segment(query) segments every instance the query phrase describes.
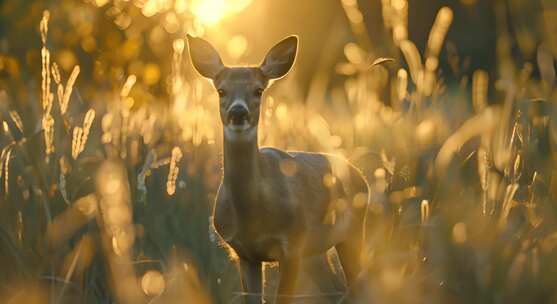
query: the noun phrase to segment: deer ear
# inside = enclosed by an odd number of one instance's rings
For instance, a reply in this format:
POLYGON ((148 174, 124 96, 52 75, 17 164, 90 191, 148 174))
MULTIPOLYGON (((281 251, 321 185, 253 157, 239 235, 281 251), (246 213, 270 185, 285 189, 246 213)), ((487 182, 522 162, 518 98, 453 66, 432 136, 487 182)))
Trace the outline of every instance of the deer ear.
POLYGON ((187 37, 190 55, 193 65, 198 72, 203 76, 207 78, 214 79, 217 75, 224 67, 221 59, 218 53, 215 49, 210 43, 203 39, 194 37, 188 34, 187 37))
POLYGON ((264 75, 269 79, 277 79, 286 75, 291 68, 295 60, 298 46, 298 40, 297 36, 289 36, 278 43, 269 50, 260 68, 264 75))

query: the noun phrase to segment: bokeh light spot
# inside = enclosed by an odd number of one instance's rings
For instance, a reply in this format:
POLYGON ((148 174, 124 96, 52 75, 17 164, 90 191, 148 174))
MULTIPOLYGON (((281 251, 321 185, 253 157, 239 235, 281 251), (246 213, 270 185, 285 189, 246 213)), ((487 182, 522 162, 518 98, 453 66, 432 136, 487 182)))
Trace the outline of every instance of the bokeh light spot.
POLYGON ((155 270, 150 270, 144 274, 141 280, 141 286, 144 293, 149 296, 157 296, 163 293, 165 289, 166 285, 165 280, 161 273, 155 270))

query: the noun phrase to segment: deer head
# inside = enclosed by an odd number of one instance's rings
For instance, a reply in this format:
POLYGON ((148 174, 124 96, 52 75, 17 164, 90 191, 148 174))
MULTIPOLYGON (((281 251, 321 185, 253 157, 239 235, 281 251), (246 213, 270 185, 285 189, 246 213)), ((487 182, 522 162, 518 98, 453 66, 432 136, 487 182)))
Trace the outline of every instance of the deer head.
POLYGON ((205 40, 187 35, 191 59, 194 67, 202 76, 211 79, 219 95, 220 101, 220 116, 223 124, 225 141, 252 141, 256 139, 260 110, 261 98, 264 91, 268 86, 271 80, 282 78, 289 72, 295 60, 297 50, 298 40, 296 36, 290 36, 282 40, 269 50, 262 63, 256 67, 228 67, 224 65, 218 53, 212 45, 205 40))

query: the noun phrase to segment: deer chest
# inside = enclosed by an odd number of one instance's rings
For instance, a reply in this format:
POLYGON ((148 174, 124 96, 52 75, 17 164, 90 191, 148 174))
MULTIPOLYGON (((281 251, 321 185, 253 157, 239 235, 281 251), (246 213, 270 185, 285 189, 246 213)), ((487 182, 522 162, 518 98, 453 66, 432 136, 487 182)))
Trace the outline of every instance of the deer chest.
POLYGON ((235 250, 236 254, 244 258, 249 259, 263 261, 275 261, 284 253, 285 243, 284 237, 275 232, 279 230, 268 222, 270 222, 265 215, 245 217, 239 216, 235 210, 229 206, 217 204, 213 220, 215 229, 222 239, 231 247, 235 250))
POLYGON ((246 237, 238 235, 226 242, 236 251, 238 256, 248 260, 259 261, 276 261, 280 259, 280 257, 284 255, 283 242, 279 237, 265 236, 259 236, 258 238, 246 237))

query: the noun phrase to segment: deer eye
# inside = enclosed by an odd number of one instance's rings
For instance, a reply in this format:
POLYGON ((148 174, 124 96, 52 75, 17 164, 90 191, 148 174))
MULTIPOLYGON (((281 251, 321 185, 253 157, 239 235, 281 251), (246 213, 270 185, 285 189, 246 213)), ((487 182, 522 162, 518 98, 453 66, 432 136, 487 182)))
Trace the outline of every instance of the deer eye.
POLYGON ((226 96, 226 92, 222 89, 218 89, 217 91, 220 98, 221 96, 221 98, 226 96))
POLYGON ((254 95, 257 97, 261 97, 263 93, 264 90, 261 88, 259 88, 254 91, 254 95))

